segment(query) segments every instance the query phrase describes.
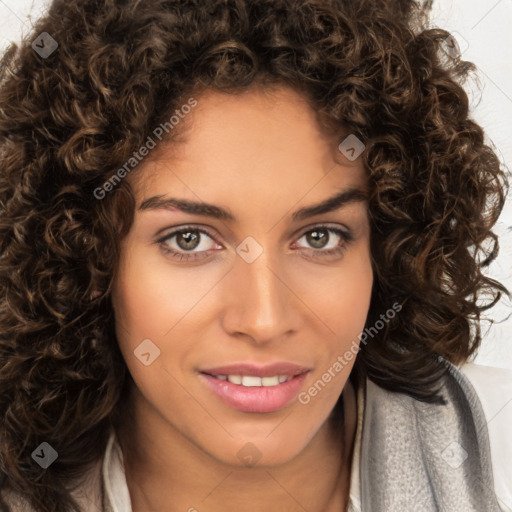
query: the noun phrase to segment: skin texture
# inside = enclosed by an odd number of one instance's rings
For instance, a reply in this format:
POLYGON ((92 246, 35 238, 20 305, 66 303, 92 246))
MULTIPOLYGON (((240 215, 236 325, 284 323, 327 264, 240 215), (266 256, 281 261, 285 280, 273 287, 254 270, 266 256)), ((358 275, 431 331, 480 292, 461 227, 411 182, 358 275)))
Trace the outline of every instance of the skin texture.
POLYGON ((371 263, 368 206, 365 200, 351 202, 335 211, 293 222, 290 215, 297 209, 318 203, 348 188, 366 189, 366 175, 360 158, 351 163, 338 152, 337 145, 348 133, 329 134, 321 128, 314 110, 299 93, 283 86, 272 90, 253 87, 237 96, 208 90, 197 98, 198 104, 186 118, 187 127, 175 142, 162 144, 155 156, 142 163, 139 175, 129 177, 137 199, 135 221, 123 244, 113 294, 119 345, 135 384, 120 437, 125 457, 127 479, 134 510, 224 510, 227 502, 232 510, 257 511, 307 510, 312 511, 340 510, 346 505, 356 412, 353 390, 347 382, 355 358, 305 406, 296 399, 273 413, 247 413, 228 407, 204 385, 197 370, 238 362, 268 363, 285 360, 312 368, 300 391, 307 390, 351 345, 363 329, 369 307, 373 278, 371 263), (170 209, 140 210, 139 206, 150 196, 164 195, 215 204, 229 210, 238 220, 220 220, 170 209), (215 239, 201 233, 200 244, 190 251, 200 255, 197 260, 174 259, 162 249, 166 246, 185 254, 186 240, 165 236, 192 223, 195 229, 207 229, 215 239), (344 449, 328 417, 345 387, 347 392, 345 445, 344 449), (349 232, 354 239, 348 242, 330 230, 324 247, 316 244, 309 230, 324 223, 349 232), (149 338, 162 351, 150 366, 143 365, 133 354, 142 340, 149 338), (235 248, 250 235, 264 250, 251 264, 238 255, 235 248), (262 455, 255 467, 246 467, 236 454, 248 441, 254 444, 262 455), (342 254, 326 256, 321 252, 342 245, 342 254))

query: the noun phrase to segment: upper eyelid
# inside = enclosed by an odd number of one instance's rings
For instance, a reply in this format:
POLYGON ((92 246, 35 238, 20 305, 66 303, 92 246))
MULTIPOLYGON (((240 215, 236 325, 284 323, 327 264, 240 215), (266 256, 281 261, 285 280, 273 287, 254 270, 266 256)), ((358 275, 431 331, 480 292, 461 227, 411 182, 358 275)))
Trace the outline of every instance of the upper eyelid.
POLYGON ((208 230, 202 227, 190 225, 191 226, 186 226, 173 229, 166 234, 159 236, 157 241, 162 242, 167 240, 177 235, 182 232, 186 232, 187 230, 192 231, 198 231, 209 236, 211 238, 217 243, 220 244, 215 235, 208 230))
POLYGON ((353 230, 342 224, 331 223, 327 222, 321 223, 323 222, 316 222, 318 223, 313 223, 307 226, 294 231, 293 236, 298 236, 298 235, 302 236, 306 233, 315 229, 316 228, 321 228, 339 230, 345 232, 348 234, 353 230))

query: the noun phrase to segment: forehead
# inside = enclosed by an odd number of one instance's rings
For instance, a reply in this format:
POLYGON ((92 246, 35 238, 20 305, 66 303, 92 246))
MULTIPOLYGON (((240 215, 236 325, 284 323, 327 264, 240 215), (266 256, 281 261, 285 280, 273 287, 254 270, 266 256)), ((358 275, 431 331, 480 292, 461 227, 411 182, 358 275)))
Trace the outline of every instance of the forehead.
POLYGON ((341 127, 337 130, 325 128, 318 114, 303 95, 287 87, 268 89, 254 88, 241 93, 230 94, 209 90, 197 97, 197 105, 185 116, 174 139, 160 142, 151 158, 142 164, 136 180, 136 195, 140 204, 144 196, 171 191, 189 197, 234 201, 237 197, 258 199, 266 203, 296 203, 308 192, 312 200, 336 189, 365 185, 366 179, 361 157, 352 163, 339 152, 338 144, 349 133, 341 127))

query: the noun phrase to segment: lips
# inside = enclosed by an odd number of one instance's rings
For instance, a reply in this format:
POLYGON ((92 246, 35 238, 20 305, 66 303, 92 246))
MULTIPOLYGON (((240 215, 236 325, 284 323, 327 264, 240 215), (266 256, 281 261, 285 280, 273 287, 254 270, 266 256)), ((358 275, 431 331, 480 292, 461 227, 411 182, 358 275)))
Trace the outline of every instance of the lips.
POLYGON ((280 362, 263 366, 247 363, 235 364, 200 370, 200 379, 224 404, 244 412, 263 413, 277 411, 289 403, 299 392, 307 375, 312 369, 305 366, 286 362, 280 362))

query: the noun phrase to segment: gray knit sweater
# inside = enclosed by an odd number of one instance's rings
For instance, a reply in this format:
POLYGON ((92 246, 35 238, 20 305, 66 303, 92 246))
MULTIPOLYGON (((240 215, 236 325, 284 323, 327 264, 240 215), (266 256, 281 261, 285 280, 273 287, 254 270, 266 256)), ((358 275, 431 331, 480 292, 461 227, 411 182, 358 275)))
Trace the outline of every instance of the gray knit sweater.
POLYGON ((407 396, 386 391, 371 382, 367 382, 367 388, 360 457, 361 501, 363 512, 501 512, 494 488, 487 424, 480 401, 466 376, 450 364, 450 370, 444 379, 442 393, 447 405, 434 405, 415 400, 407 396))

